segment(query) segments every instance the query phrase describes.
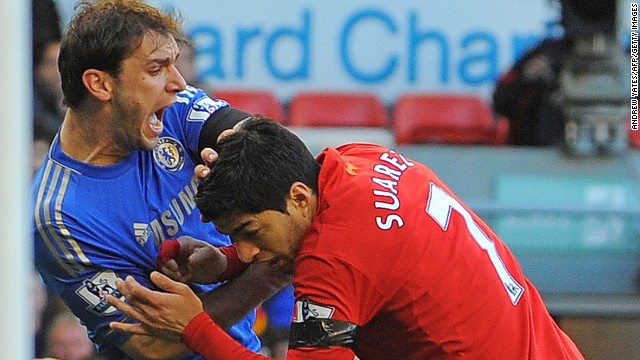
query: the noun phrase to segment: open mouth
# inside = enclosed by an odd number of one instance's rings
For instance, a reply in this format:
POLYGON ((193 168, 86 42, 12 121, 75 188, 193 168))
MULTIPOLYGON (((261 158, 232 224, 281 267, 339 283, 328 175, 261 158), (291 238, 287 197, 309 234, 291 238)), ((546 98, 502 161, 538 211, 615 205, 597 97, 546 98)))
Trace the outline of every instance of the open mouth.
POLYGON ((149 132, 147 135, 153 138, 158 137, 161 133, 163 129, 163 124, 162 119, 164 112, 164 108, 163 108, 150 115, 148 118, 148 126, 149 132))
POLYGON ((162 130, 163 125, 162 122, 162 117, 164 114, 164 108, 159 110, 152 114, 149 118, 149 125, 154 132, 158 132, 158 134, 163 131, 162 130))
POLYGON ((164 115, 165 108, 162 108, 154 113, 155 117, 152 122, 152 124, 155 123, 155 124, 160 123, 162 123, 163 113, 164 115))

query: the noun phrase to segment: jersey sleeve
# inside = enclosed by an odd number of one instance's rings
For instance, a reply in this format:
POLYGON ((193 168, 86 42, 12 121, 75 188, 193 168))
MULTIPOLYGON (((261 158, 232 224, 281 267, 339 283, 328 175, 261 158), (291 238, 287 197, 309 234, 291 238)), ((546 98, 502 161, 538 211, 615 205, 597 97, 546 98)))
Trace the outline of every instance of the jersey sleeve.
MULTIPOLYGON (((339 256, 323 256, 303 255, 296 265, 296 275, 294 279, 295 297, 295 304, 292 324, 291 339, 303 335, 295 333, 307 327, 306 323, 320 319, 334 320, 341 323, 354 325, 356 335, 359 326, 366 324, 373 318, 383 304, 383 297, 363 271, 339 256)), ((289 350, 292 359, 353 359, 354 353, 352 349, 357 343, 346 345, 334 345, 328 348, 299 347, 289 350)), ((355 335, 351 340, 356 341, 355 335)))
POLYGON ((178 94, 176 104, 166 109, 164 116, 165 124, 169 132, 172 132, 179 136, 181 141, 185 146, 190 155, 199 163, 199 154, 198 148, 200 135, 205 124, 212 114, 221 109, 230 106, 226 101, 209 97, 203 90, 188 86, 186 89, 178 94))
POLYGON ((382 305, 382 296, 363 271, 346 261, 337 257, 319 257, 308 255, 299 261, 296 268, 296 277, 294 281, 296 304, 294 311, 294 322, 302 321, 311 316, 318 318, 327 318, 350 322, 356 325, 366 324, 377 312, 382 305), (305 310, 301 305, 312 307, 313 303, 319 307, 305 310), (303 305, 304 300, 308 301, 310 305, 303 305))

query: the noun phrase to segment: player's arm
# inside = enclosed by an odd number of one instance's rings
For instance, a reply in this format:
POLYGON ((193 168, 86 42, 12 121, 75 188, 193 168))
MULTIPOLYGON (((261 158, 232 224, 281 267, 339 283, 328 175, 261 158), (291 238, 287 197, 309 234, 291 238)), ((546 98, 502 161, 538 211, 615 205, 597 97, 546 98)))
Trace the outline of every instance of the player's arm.
POLYGON ((177 239, 170 239, 162 242, 156 261, 157 268, 164 274, 176 281, 184 283, 212 284, 230 280, 243 272, 250 264, 244 263, 238 258, 236 245, 217 247, 207 242, 196 239, 189 236, 183 236, 177 239))
POLYGON ((290 275, 285 274, 277 267, 265 262, 251 264, 244 272, 213 291, 203 294, 199 296, 203 304, 205 311, 222 327, 226 329, 240 320, 264 301, 273 295, 279 290, 291 282, 290 275))
POLYGON ((152 336, 138 335, 132 335, 127 342, 122 345, 121 349, 134 359, 139 360, 151 359, 164 360, 169 360, 179 358, 193 352, 190 349, 186 347, 184 343, 176 341, 169 341, 152 336))
MULTIPOLYGON (((233 339, 220 328, 205 312, 201 312, 194 317, 187 325, 182 332, 182 338, 189 348, 200 354, 207 360, 260 360, 271 359, 262 355, 250 352, 233 339)), ((352 350, 346 347, 318 345, 309 347, 298 347, 288 350, 286 358, 289 360, 311 360, 315 359, 320 360, 328 359, 337 360, 352 360, 356 358, 352 350)))
POLYGON ((284 273, 277 267, 265 262, 261 263, 248 264, 242 263, 237 255, 237 251, 234 245, 218 248, 204 242, 188 237, 182 237, 178 239, 167 240, 162 243, 157 262, 163 273, 174 280, 185 283, 193 281, 204 283, 218 282, 231 279, 221 286, 209 292, 199 295, 209 315, 213 317, 223 328, 228 328, 244 317, 248 313, 279 290, 291 282, 291 276, 284 273))
POLYGON ((203 149, 208 148, 216 150, 217 148, 217 141, 220 135, 224 131, 233 128, 233 126, 252 115, 250 114, 230 106, 228 107, 223 107, 215 111, 204 124, 199 137, 198 146, 198 152, 201 153, 203 149))
MULTIPOLYGON (((165 292, 154 291, 142 286, 131 277, 117 283, 118 290, 128 299, 126 303, 112 295, 107 298, 108 302, 130 318, 138 320, 140 324, 112 323, 112 328, 137 334, 141 336, 150 334, 170 340, 182 340, 192 350, 202 355, 206 359, 242 360, 247 359, 268 359, 263 356, 250 351, 230 337, 203 309, 202 303, 189 287, 184 284, 176 282, 156 272, 151 274, 151 280, 165 292)), ((350 360, 354 359, 353 351, 344 346, 331 346, 330 342, 334 341, 330 331, 326 333, 310 333, 310 341, 314 341, 318 335, 326 340, 313 345, 302 343, 300 347, 289 351, 287 359, 323 359, 350 360)))

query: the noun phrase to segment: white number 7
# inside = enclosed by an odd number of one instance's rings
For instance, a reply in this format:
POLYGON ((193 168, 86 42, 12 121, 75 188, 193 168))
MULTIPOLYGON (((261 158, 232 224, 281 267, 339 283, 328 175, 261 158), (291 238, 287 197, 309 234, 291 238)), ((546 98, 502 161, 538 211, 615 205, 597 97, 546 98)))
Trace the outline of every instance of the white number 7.
POLYGON ((466 225, 469 232, 478 245, 487 253, 491 262, 504 286, 507 293, 510 298, 513 305, 517 304, 525 289, 512 277, 502 261, 494 244, 473 219, 471 215, 457 200, 432 182, 430 188, 430 193, 426 209, 426 212, 446 231, 449 223, 452 209, 456 211, 463 216, 466 225))

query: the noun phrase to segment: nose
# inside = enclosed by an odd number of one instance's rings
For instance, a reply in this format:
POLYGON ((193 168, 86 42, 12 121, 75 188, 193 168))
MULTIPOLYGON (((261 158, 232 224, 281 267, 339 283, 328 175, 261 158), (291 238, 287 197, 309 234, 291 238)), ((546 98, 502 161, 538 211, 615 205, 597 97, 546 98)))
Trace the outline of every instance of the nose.
POLYGON ((244 263, 248 263, 252 262, 260 251, 258 247, 252 243, 244 241, 236 241, 236 246, 239 259, 244 263))
POLYGON ((186 82, 185 80, 175 65, 175 63, 169 67, 170 71, 167 87, 168 91, 173 92, 180 92, 186 88, 186 82))

